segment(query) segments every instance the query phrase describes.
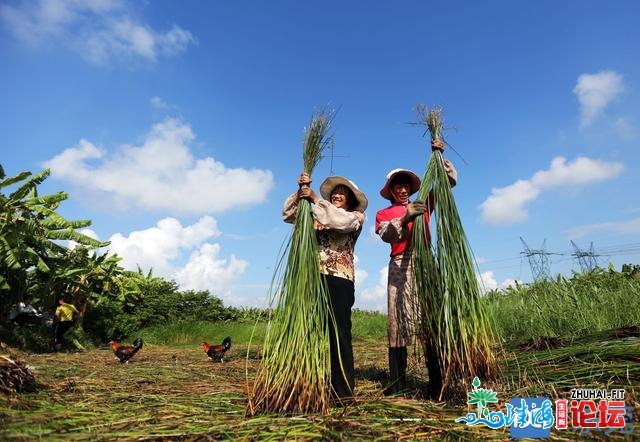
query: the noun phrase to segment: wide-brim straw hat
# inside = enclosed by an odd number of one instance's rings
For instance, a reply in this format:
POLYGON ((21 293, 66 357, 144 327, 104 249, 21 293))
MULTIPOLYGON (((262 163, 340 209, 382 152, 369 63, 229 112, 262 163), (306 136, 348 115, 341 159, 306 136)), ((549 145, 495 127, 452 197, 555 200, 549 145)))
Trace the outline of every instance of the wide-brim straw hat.
POLYGON ((390 171, 387 175, 385 184, 380 191, 380 195, 384 198, 393 201, 393 197, 390 190, 390 185, 393 179, 398 175, 406 175, 409 180, 411 187, 409 194, 410 196, 417 192, 420 187, 421 181, 417 175, 413 172, 409 170, 405 169, 398 168, 390 171))
POLYGON ((357 201, 357 205, 352 209, 363 213, 366 209, 368 205, 368 201, 365 195, 353 181, 340 176, 330 176, 324 180, 320 187, 320 193, 325 200, 330 200, 331 194, 334 188, 339 185, 344 185, 352 191, 357 201))

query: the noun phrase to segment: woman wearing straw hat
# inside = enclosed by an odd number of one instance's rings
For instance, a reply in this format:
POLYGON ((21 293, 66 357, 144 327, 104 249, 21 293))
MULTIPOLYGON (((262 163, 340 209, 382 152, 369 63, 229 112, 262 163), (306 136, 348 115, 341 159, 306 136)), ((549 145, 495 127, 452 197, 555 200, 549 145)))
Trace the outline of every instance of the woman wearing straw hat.
MULTIPOLYGON (((385 391, 386 396, 402 392, 406 387, 407 345, 413 343, 414 335, 414 322, 416 318, 416 306, 412 300, 411 233, 414 220, 419 216, 424 215, 428 233, 429 213, 426 207, 434 207, 419 201, 410 202, 409 198, 420 189, 421 180, 415 173, 406 169, 394 169, 388 173, 385 183, 379 194, 391 202, 390 206, 377 212, 375 230, 384 242, 391 243, 391 256, 388 269, 388 333, 390 382, 385 391)), ((449 161, 445 159, 445 167, 451 184, 455 185, 458 173, 449 161)), ((431 147, 443 151, 445 146, 441 140, 434 140, 431 147)))
POLYGON ((355 381, 351 331, 351 309, 355 301, 354 280, 355 275, 354 256, 354 248, 365 220, 364 212, 368 204, 367 198, 352 181, 340 176, 333 176, 326 178, 320 187, 321 199, 309 186, 311 182, 308 174, 302 173, 298 180, 299 190, 286 199, 283 209, 283 218, 285 222, 294 223, 299 200, 305 198, 312 203, 312 211, 318 238, 320 269, 326 280, 337 328, 337 341, 331 326, 331 377, 333 393, 341 402, 348 402, 353 396, 355 381))

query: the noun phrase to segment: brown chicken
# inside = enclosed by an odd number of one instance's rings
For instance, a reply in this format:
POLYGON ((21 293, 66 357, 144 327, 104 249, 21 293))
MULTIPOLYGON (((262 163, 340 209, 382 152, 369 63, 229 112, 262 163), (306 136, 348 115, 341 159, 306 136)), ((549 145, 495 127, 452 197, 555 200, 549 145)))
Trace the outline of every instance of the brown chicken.
POLYGON ((114 340, 110 342, 111 347, 115 355, 121 363, 127 363, 143 346, 143 342, 142 338, 138 338, 134 341, 132 346, 125 346, 114 340))
POLYGON ((212 362, 223 362, 224 354, 230 349, 231 345, 231 337, 226 337, 221 344, 216 345, 212 345, 206 342, 202 342, 202 346, 207 355, 212 362))

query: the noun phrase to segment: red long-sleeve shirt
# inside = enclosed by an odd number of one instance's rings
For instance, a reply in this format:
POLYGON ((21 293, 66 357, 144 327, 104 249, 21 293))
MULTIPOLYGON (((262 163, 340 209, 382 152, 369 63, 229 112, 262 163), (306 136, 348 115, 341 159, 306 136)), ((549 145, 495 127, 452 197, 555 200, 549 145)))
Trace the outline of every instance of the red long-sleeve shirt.
MULTIPOLYGON (((413 222, 403 225, 403 219, 407 210, 405 205, 395 203, 390 206, 377 212, 376 217, 375 231, 380 236, 383 241, 391 244, 391 252, 390 256, 396 256, 405 252, 411 244, 411 234, 413 226, 413 222)), ((427 227, 427 233, 429 236, 429 231, 428 227, 430 217, 429 212, 425 212, 424 216, 427 227)))

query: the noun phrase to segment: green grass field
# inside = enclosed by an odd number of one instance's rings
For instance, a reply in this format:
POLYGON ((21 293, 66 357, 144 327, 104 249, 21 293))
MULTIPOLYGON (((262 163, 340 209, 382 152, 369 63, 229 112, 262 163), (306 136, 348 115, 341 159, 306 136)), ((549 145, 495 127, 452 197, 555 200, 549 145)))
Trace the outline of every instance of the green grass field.
MULTIPOLYGON (((373 440, 510 440, 508 428, 493 430, 484 426, 469 427, 454 420, 476 410, 462 398, 452 403, 439 403, 421 399, 421 391, 427 382, 424 364, 411 351, 409 369, 412 392, 405 397, 386 398, 383 394, 387 368, 386 319, 384 315, 357 312, 354 316, 354 349, 356 360, 356 403, 345 408, 336 407, 327 415, 280 416, 268 414, 246 419, 247 389, 251 385, 259 363, 260 325, 249 348, 254 325, 245 323, 186 323, 140 331, 146 346, 127 364, 120 364, 108 348, 90 349, 84 352, 29 354, 4 349, 29 365, 39 385, 37 392, 0 394, 0 440, 373 440), (227 335, 232 336, 234 343, 223 364, 212 364, 199 345, 201 340, 219 341, 227 335)), ((564 342, 533 341, 504 349, 501 355, 501 376, 495 384, 482 386, 494 389, 500 402, 494 405, 496 410, 513 397, 547 396, 552 399, 568 398, 571 388, 625 388, 625 402, 635 408, 634 423, 637 427, 640 377, 640 337, 635 329, 625 332, 605 332, 564 342)), ((606 439, 603 432, 590 431, 590 435, 552 430, 552 440, 633 440, 640 432, 639 428, 632 428, 634 433, 625 437, 618 431, 606 439)))

